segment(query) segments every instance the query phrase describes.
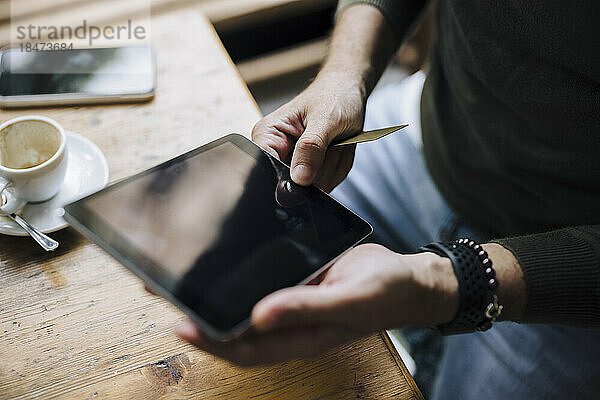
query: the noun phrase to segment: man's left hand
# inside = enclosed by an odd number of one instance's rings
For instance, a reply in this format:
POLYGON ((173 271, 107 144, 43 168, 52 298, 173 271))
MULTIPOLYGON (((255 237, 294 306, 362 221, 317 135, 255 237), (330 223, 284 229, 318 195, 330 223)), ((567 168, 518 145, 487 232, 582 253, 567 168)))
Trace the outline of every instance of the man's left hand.
POLYGON ((201 349, 241 365, 267 364, 297 358, 314 357, 333 347, 376 331, 407 325, 418 326, 430 326, 445 323, 452 319, 458 307, 458 284, 449 260, 431 253, 423 253, 412 255, 401 255, 376 244, 365 244, 356 247, 338 260, 327 272, 319 285, 296 286, 280 290, 264 298, 254 307, 251 318, 253 327, 251 331, 237 339, 227 342, 214 341, 202 333, 190 320, 175 328, 178 334, 201 349))

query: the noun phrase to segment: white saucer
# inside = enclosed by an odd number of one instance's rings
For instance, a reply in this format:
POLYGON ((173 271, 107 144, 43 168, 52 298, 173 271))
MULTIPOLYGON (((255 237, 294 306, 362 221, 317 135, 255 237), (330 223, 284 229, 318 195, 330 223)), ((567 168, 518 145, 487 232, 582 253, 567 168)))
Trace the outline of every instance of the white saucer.
MULTIPOLYGON (((68 165, 64 183, 58 194, 46 202, 31 204, 27 204, 19 214, 32 225, 44 233, 54 232, 69 226, 63 218, 64 212, 63 206, 73 201, 102 189, 107 185, 109 173, 106 158, 97 145, 81 135, 67 131, 68 159, 68 165)), ((0 233, 15 236, 27 236, 26 232, 14 222, 6 217, 0 215, 0 233)))

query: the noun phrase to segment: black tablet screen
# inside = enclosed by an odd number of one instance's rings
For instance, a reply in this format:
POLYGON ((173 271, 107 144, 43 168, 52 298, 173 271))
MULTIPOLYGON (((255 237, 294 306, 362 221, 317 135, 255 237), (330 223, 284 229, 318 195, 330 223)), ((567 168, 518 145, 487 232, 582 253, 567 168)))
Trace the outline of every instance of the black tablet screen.
POLYGON ((86 211, 77 213, 72 207, 67 209, 112 247, 112 253, 124 254, 148 275, 215 329, 226 331, 246 320, 255 304, 266 295, 281 288, 298 284, 370 232, 370 226, 315 187, 303 188, 290 183, 288 168, 239 135, 231 135, 198 152, 185 155, 126 181, 108 188, 75 204, 86 211))

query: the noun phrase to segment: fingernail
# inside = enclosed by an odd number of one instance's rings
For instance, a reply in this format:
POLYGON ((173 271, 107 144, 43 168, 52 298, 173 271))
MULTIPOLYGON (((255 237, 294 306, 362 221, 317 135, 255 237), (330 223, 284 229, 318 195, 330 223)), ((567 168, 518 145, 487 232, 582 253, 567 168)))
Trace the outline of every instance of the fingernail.
POLYGON ((291 177, 294 182, 301 184, 309 181, 311 177, 311 172, 309 168, 307 166, 303 165, 297 165, 292 169, 291 173, 291 177))

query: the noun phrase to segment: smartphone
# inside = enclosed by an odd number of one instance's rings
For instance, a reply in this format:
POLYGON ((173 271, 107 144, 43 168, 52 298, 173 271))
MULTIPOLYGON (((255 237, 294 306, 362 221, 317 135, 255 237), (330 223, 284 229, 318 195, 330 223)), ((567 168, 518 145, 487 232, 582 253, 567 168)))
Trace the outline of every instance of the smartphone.
POLYGON ((61 50, 23 51, 18 48, 10 48, 0 51, 0 107, 7 108, 35 106, 70 105, 149 101, 154 97, 156 85, 156 70, 155 59, 152 49, 147 46, 130 46, 126 47, 61 50))

